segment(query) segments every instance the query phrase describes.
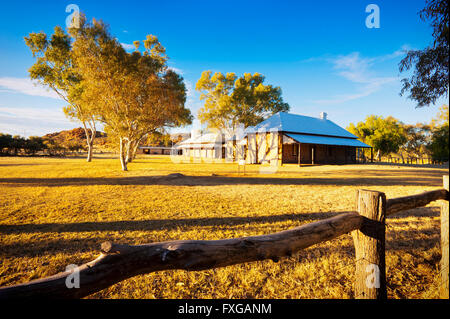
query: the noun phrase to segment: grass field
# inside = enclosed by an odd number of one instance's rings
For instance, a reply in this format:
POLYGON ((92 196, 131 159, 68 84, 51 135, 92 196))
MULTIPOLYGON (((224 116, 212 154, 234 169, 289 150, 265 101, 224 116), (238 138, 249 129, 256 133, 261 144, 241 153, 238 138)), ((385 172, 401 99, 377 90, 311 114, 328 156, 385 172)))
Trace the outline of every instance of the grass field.
MULTIPOLYGON (((121 172, 119 160, 107 157, 97 158, 90 164, 83 159, 15 158, 0 158, 0 286, 25 282, 64 271, 68 264, 81 264, 97 257, 101 243, 108 240, 118 243, 139 244, 161 241, 188 239, 219 239, 266 234, 287 229, 354 209, 355 191, 360 188, 382 191, 390 198, 415 194, 442 187, 442 174, 449 174, 447 169, 367 165, 321 166, 298 167, 294 165, 285 165, 274 174, 259 174, 260 165, 246 166, 246 175, 237 175, 237 164, 205 164, 199 163, 173 164, 167 156, 143 156, 129 165, 129 172, 121 172), (166 176, 174 173, 182 173, 181 177, 166 176)), ((312 247, 279 262, 263 261, 198 272, 166 271, 134 277, 95 294, 91 298, 354 298, 354 250, 350 234, 334 240, 312 247)), ((426 207, 403 212, 387 219, 386 251, 388 298, 438 298, 440 247, 439 202, 434 202, 426 207)))

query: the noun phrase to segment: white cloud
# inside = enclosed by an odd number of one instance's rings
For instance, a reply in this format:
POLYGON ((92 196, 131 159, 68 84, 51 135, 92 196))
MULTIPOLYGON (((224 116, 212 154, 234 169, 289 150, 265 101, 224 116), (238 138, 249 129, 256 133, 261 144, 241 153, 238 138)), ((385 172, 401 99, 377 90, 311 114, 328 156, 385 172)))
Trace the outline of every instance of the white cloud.
POLYGON ((64 122, 70 123, 61 109, 56 110, 52 109, 45 108, 19 107, 21 108, 7 107, 0 107, 0 115, 2 118, 19 119, 23 119, 39 121, 55 122, 59 123, 64 122))
POLYGON ((175 67, 169 66, 168 69, 171 70, 180 75, 183 75, 184 74, 183 70, 180 69, 175 67))
POLYGON ((401 49, 395 51, 395 52, 378 57, 374 58, 373 60, 377 62, 381 62, 392 59, 402 56, 406 56, 407 51, 411 50, 415 50, 408 45, 406 44, 402 46, 401 49))
POLYGON ((364 58, 357 52, 328 59, 328 60, 333 66, 338 75, 358 86, 357 92, 353 93, 337 95, 328 99, 324 99, 313 101, 318 104, 338 104, 368 96, 380 90, 384 86, 390 83, 397 81, 399 77, 385 76, 377 76, 373 69, 374 64, 397 57, 404 54, 404 49, 390 54, 374 58, 364 58))
POLYGON ((126 50, 134 50, 135 48, 134 44, 120 43, 122 47, 126 50))
POLYGON ((75 123, 66 118, 62 110, 63 109, 36 108, 29 107, 0 107, 0 132, 5 133, 21 135, 27 137, 33 135, 41 136, 53 132, 70 129, 80 126, 78 123, 75 123))
POLYGON ((0 91, 8 93, 19 93, 27 95, 44 97, 56 99, 61 99, 55 92, 40 85, 28 78, 20 78, 4 77, 0 77, 0 91))

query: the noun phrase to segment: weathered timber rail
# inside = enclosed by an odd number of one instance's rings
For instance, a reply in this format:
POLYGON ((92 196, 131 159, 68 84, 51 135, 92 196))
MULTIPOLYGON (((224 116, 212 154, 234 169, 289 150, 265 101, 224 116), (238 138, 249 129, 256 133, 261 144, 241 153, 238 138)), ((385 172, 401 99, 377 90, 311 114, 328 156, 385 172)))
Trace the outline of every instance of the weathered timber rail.
POLYGON ((202 270, 261 260, 271 259, 277 261, 283 257, 290 256, 300 250, 351 232, 354 240, 356 255, 356 273, 355 294, 356 298, 373 299, 386 299, 385 250, 385 217, 401 211, 424 206, 433 201, 444 200, 441 210, 441 244, 442 248, 441 273, 441 297, 448 298, 448 206, 449 195, 447 174, 444 178, 444 188, 415 195, 386 200, 384 193, 359 189, 357 195, 356 212, 344 213, 333 217, 272 234, 230 239, 204 241, 198 240, 172 241, 133 246, 106 242, 101 245, 101 254, 97 259, 65 272, 49 277, 21 284, 0 288, 0 299, 25 298, 82 298, 131 277, 152 272, 173 269, 202 270), (376 282, 373 286, 367 285, 367 267, 376 267, 376 282), (79 288, 69 288, 66 282, 74 276, 78 276, 79 288))

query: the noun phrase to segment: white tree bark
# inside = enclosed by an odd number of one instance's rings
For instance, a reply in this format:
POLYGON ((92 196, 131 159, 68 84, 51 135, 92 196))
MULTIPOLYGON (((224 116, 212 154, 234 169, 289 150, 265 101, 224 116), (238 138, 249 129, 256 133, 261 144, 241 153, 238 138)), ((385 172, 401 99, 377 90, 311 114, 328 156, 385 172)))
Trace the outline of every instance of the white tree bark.
POLYGON ((128 170, 127 167, 126 154, 126 150, 125 139, 121 137, 120 140, 120 145, 119 152, 120 160, 123 172, 128 170))
POLYGON ((88 121, 89 127, 89 129, 87 126, 85 121, 81 123, 83 123, 83 125, 86 137, 86 141, 88 149, 87 162, 91 162, 92 161, 93 149, 94 141, 96 134, 96 132, 95 121, 91 120, 93 121, 88 121))

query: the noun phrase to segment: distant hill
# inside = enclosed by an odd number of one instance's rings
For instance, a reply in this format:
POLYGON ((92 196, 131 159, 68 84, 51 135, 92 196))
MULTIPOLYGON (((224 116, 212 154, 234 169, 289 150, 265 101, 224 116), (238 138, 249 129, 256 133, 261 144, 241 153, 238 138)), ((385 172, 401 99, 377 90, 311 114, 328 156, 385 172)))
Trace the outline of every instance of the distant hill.
MULTIPOLYGON (((47 134, 42 137, 45 139, 49 139, 64 140, 62 141, 69 140, 85 140, 86 138, 85 132, 83 128, 79 127, 81 128, 77 128, 70 130, 66 130, 58 132, 52 133, 47 134)), ((106 133, 100 132, 101 131, 96 131, 96 138, 99 138, 106 137, 106 133)))
MULTIPOLYGON (((70 130, 66 130, 58 132, 46 134, 42 138, 48 142, 45 143, 58 150, 62 149, 75 150, 79 150, 81 149, 86 150, 86 137, 84 129, 80 127, 70 130)), ((112 148, 108 144, 107 138, 107 134, 100 131, 96 131, 96 137, 94 143, 94 149, 98 151, 106 151, 112 148)))

